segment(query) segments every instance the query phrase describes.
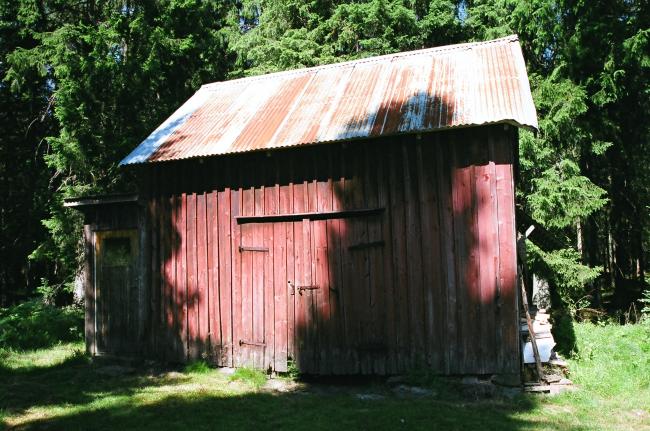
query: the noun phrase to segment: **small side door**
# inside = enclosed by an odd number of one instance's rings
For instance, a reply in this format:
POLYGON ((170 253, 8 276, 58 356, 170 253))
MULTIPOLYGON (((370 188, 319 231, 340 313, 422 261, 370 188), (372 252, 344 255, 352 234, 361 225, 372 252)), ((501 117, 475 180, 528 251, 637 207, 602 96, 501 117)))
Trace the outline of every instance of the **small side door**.
POLYGON ((138 251, 138 233, 136 229, 95 232, 95 317, 97 354, 129 355, 138 351, 137 336, 139 306, 138 299, 138 275, 137 271, 138 251))

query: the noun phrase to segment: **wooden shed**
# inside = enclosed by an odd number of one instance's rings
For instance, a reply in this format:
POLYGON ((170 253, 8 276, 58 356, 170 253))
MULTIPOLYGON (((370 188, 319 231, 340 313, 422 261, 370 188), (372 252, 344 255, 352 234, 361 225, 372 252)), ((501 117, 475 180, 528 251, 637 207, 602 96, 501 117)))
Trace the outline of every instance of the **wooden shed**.
POLYGON ((204 358, 219 366, 247 366, 282 372, 292 365, 309 374, 395 374, 425 368, 441 374, 520 374, 516 277, 516 248, 513 170, 516 166, 518 127, 538 128, 522 53, 516 35, 496 40, 421 50, 205 85, 120 163, 139 177, 138 194, 68 201, 86 214, 86 340, 89 353, 150 358, 177 363, 204 358))

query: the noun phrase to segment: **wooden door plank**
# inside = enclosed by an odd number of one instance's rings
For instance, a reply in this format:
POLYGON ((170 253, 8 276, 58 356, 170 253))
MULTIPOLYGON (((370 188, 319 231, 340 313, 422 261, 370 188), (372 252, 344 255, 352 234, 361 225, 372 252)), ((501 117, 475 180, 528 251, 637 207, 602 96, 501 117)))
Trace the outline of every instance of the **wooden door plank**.
POLYGON ((191 193, 187 195, 187 246, 186 252, 187 278, 187 297, 188 329, 188 356, 189 360, 196 360, 200 357, 199 340, 199 295, 197 283, 197 200, 196 193, 191 193))
POLYGON ((433 259, 433 250, 437 245, 433 230, 434 218, 433 201, 434 197, 432 193, 434 185, 430 180, 425 164, 429 165, 430 160, 425 158, 422 141, 416 143, 415 154, 418 189, 418 206, 421 225, 420 245, 422 261, 423 296, 424 348, 426 355, 426 369, 435 369, 438 361, 435 339, 434 288, 434 274, 438 272, 438 261, 433 259))
POLYGON ((198 344, 197 348, 199 357, 207 357, 211 353, 208 349, 209 331, 209 324, 210 316, 209 312, 210 292, 210 286, 208 274, 208 246, 209 232, 207 224, 207 214, 206 193, 201 193, 197 195, 196 208, 196 238, 197 268, 198 336, 197 340, 198 344))
POLYGON ((186 216, 187 206, 187 195, 183 192, 180 197, 179 229, 180 241, 179 258, 177 272, 177 282, 179 311, 178 316, 179 316, 181 348, 180 354, 183 361, 186 361, 188 356, 188 297, 187 274, 187 243, 188 239, 187 230, 187 220, 186 216))
POLYGON ((389 182, 390 163, 393 163, 387 147, 383 147, 376 164, 376 179, 378 186, 378 205, 387 209, 385 214, 381 220, 381 235, 385 242, 383 249, 382 260, 381 264, 383 269, 383 290, 384 304, 383 309, 385 326, 384 327, 387 350, 386 355, 386 366, 385 370, 386 374, 397 374, 396 359, 397 346, 396 339, 397 335, 396 330, 396 307, 398 303, 395 299, 397 293, 395 289, 395 275, 393 269, 393 238, 391 230, 391 221, 393 216, 391 211, 389 191, 390 187, 389 182))
POLYGON ((176 331, 175 296, 176 270, 177 235, 176 222, 177 210, 175 205, 176 199, 172 194, 165 201, 165 218, 164 222, 166 227, 164 234, 165 256, 165 267, 164 294, 165 298, 164 315, 165 339, 164 337, 165 349, 165 361, 171 361, 175 359, 175 351, 177 344, 174 335, 176 331))
POLYGON ((460 367, 460 373, 477 373, 477 356, 475 335, 476 331, 475 323, 478 318, 480 307, 480 303, 472 301, 472 297, 477 293, 478 281, 478 249, 476 239, 476 210, 474 177, 470 151, 471 147, 467 143, 468 135, 463 133, 463 144, 454 146, 454 157, 455 165, 453 178, 454 196, 454 228, 456 251, 457 305, 459 332, 459 344, 462 350, 463 358, 460 367))
MULTIPOLYGON (((305 311, 305 304, 298 292, 294 291, 295 311, 294 334, 295 358, 300 371, 307 372, 307 365, 305 339, 306 328, 305 311)), ((303 222, 293 222, 293 234, 295 255, 294 264, 294 278, 292 281, 294 286, 305 285, 310 281, 305 279, 306 253, 304 248, 305 244, 304 235, 303 222)), ((301 181, 297 180, 293 187, 293 205, 295 213, 304 211, 304 205, 305 201, 304 196, 306 192, 306 185, 301 181)))
POLYGON ((493 190, 494 180, 494 164, 489 162, 489 144, 483 136, 472 141, 480 154, 475 167, 475 185, 477 205, 478 240, 479 250, 479 296, 473 300, 480 302, 479 329, 480 333, 479 354, 479 366, 481 374, 486 374, 495 369, 496 361, 496 352, 500 346, 496 346, 495 333, 495 305, 496 287, 495 283, 497 275, 498 257, 497 215, 495 209, 496 197, 493 190))
MULTIPOLYGON (((275 312, 274 269, 274 233, 273 224, 262 224, 262 234, 263 236, 262 245, 268 249, 268 253, 264 253, 264 300, 263 304, 264 310, 264 339, 266 345, 264 349, 264 365, 265 369, 274 369, 275 331, 275 312)), ((264 178, 263 184, 273 184, 270 186, 264 186, 262 198, 263 202, 263 214, 277 214, 277 198, 276 189, 271 177, 275 177, 273 169, 269 169, 264 178)))
MULTIPOLYGON (((357 372, 364 374, 369 374, 371 370, 369 355, 367 334, 369 330, 368 292, 369 288, 369 272, 368 249, 362 248, 352 251, 351 246, 368 242, 366 220, 352 219, 350 223, 350 243, 348 247, 350 257, 352 264, 352 282, 350 286, 351 300, 348 308, 350 315, 348 320, 351 324, 349 328, 353 342, 353 369, 357 372)), ((363 155, 358 148, 349 156, 353 159, 350 163, 351 173, 350 182, 346 181, 346 192, 349 196, 350 205, 354 208, 364 207, 364 168, 363 155)), ((352 149, 347 150, 351 153, 352 149)))
POLYGON ((454 230, 453 193, 451 176, 454 171, 451 144, 438 140, 439 148, 439 156, 437 160, 437 173, 436 178, 439 186, 438 191, 440 198, 439 210, 442 235, 441 242, 442 274, 444 311, 441 318, 445 320, 445 374, 457 374, 460 357, 458 342, 457 307, 456 292, 455 259, 456 252, 454 239, 455 235, 454 230))
MULTIPOLYGON (((240 345, 240 362, 237 366, 253 366, 254 355, 253 351, 254 347, 249 344, 242 344, 242 342, 251 342, 254 336, 253 329, 254 301, 253 303, 254 273, 254 253, 242 251, 238 251, 241 261, 241 292, 242 298, 240 315, 241 321, 241 331, 234 341, 240 345)), ((255 207, 254 204, 254 188, 250 187, 242 190, 242 215, 253 215, 255 207)), ((241 236, 239 240, 239 246, 253 246, 253 230, 256 225, 243 225, 241 228, 241 236)))
MULTIPOLYGON (((265 337, 267 341, 267 347, 265 353, 265 361, 272 370, 278 371, 277 365, 280 361, 275 358, 282 357, 281 336, 286 333, 286 296, 282 295, 286 292, 286 279, 282 281, 286 271, 282 266, 281 256, 283 255, 284 239, 275 223, 271 223, 264 226, 265 245, 270 251, 266 262, 265 275, 266 304, 265 315, 265 337)), ((279 214, 279 187, 277 158, 273 163, 273 170, 268 174, 269 181, 274 180, 273 185, 265 188, 264 201, 264 214, 279 214)), ((282 371, 286 371, 286 365, 281 365, 282 371)))
MULTIPOLYGON (((352 243, 351 219, 339 219, 338 234, 340 246, 340 258, 342 277, 342 281, 340 294, 344 349, 342 353, 342 363, 345 374, 358 374, 358 359, 355 347, 356 341, 353 296, 353 288, 355 284, 355 272, 354 263, 349 248, 352 243)), ((351 192, 352 180, 352 170, 350 160, 347 156, 347 151, 340 151, 339 166, 342 172, 335 191, 339 195, 338 202, 341 209, 346 210, 353 207, 351 192)))
POLYGON ((437 180, 438 159, 440 150, 438 141, 431 137, 429 142, 424 143, 418 147, 418 174, 422 186, 420 195, 422 228, 422 242, 425 296, 427 350, 430 360, 430 366, 433 371, 439 373, 445 373, 443 352, 447 347, 444 338, 446 323, 443 316, 444 299, 445 295, 441 275, 444 270, 443 258, 441 260, 441 250, 442 240, 440 228, 439 199, 439 187, 437 180))
MULTIPOLYGON (((344 349, 342 353, 342 360, 345 374, 358 374, 358 358, 355 346, 356 344, 353 293, 353 288, 355 284, 355 272, 354 263, 349 248, 353 243, 351 219, 339 219, 338 236, 339 237, 342 278, 341 290, 340 294, 344 349)), ((342 210, 347 210, 353 208, 351 188, 353 172, 351 160, 347 150, 339 152, 339 166, 341 170, 341 174, 338 184, 338 202, 342 210)))
POLYGON ((243 188, 231 189, 231 230, 232 228, 231 238, 232 244, 231 249, 233 273, 232 292, 233 300, 232 311, 233 333, 233 366, 239 366, 242 362, 242 351, 238 343, 242 336, 243 329, 242 324, 242 300, 243 294, 242 271, 242 254, 238 252, 238 248, 241 242, 241 228, 238 224, 234 222, 234 217, 238 215, 242 212, 242 200, 243 188))
MULTIPOLYGON (((298 295, 302 307, 303 321, 304 326, 303 335, 303 360, 305 372, 310 374, 315 372, 314 356, 315 354, 314 325, 313 319, 314 315, 314 303, 311 291, 305 291, 302 295, 298 295)), ((313 275, 313 242, 311 222, 308 220, 303 220, 302 224, 302 259, 303 263, 302 268, 303 272, 302 277, 305 286, 311 286, 314 284, 313 275)), ((308 184, 306 184, 305 191, 308 191, 308 184)))
POLYGON ((468 287, 467 274, 469 270, 469 252, 466 240, 467 232, 471 223, 471 208, 470 167, 463 167, 463 151, 455 147, 463 144, 458 144, 450 147, 452 159, 452 187, 453 211, 452 215, 454 227, 454 264, 456 275, 456 305, 458 338, 457 338, 459 361, 456 365, 456 373, 463 373, 469 361, 469 352, 466 348, 465 337, 468 337, 466 323, 468 310, 466 308, 466 294, 468 287))
MULTIPOLYGON (((317 306, 316 311, 316 335, 318 339, 318 351, 317 372, 323 374, 332 374, 332 324, 330 306, 330 292, 329 267, 330 263, 328 245, 327 220, 313 221, 314 251, 315 270, 314 279, 317 288, 312 294, 316 299, 317 306)), ((331 181, 327 180, 327 153, 322 151, 316 153, 315 166, 315 176, 320 179, 316 183, 317 206, 316 211, 331 211, 331 181)))
POLYGON ((145 340, 146 351, 145 356, 152 357, 156 351, 159 328, 158 324, 159 318, 158 313, 160 309, 160 243, 158 235, 160 222, 160 200, 158 196, 154 194, 149 201, 149 227, 150 233, 148 236, 149 245, 145 244, 143 248, 149 246, 151 250, 149 270, 150 276, 149 297, 150 301, 149 308, 149 315, 145 317, 147 324, 147 329, 143 332, 148 335, 145 340))
POLYGON ((209 356, 214 364, 221 365, 220 345, 222 345, 221 330, 222 317, 220 311, 219 270, 219 235, 218 214, 219 210, 218 205, 218 193, 216 190, 206 194, 206 230, 208 235, 207 244, 207 277, 209 289, 208 290, 208 316, 209 314, 208 326, 207 349, 209 356))
POLYGON ((502 367, 500 371, 504 373, 518 373, 520 368, 518 357, 518 315, 516 253, 516 231, 514 201, 514 179, 512 165, 514 159, 512 148, 514 139, 504 133, 497 133, 495 130, 494 153, 496 177, 496 192, 497 200, 499 248, 499 258, 498 276, 500 292, 500 318, 497 322, 498 327, 503 328, 499 362, 502 367))
MULTIPOLYGON (((218 200, 217 205, 218 249, 219 269, 219 301, 218 305, 219 309, 221 330, 221 341, 219 351, 218 364, 222 366, 233 367, 233 359, 233 287, 237 285, 233 281, 233 277, 232 264, 234 259, 232 255, 233 245, 231 226, 231 197, 232 193, 230 188, 227 187, 223 190, 218 192, 217 197, 218 200)), ((229 175, 225 176, 229 181, 229 175)))
MULTIPOLYGON (((318 372, 319 335, 318 320, 319 299, 317 293, 313 290, 308 290, 303 293, 302 298, 305 304, 306 338, 305 342, 307 353, 307 368, 309 373, 314 374, 318 372)), ((309 280, 305 285, 312 286, 316 284, 316 246, 314 230, 314 221, 307 220, 303 220, 303 237, 306 254, 305 259, 305 279, 309 280)), ((305 166, 306 192, 305 198, 307 211, 312 212, 317 211, 317 182, 312 158, 306 155, 305 160, 305 166)))
MULTIPOLYGON (((266 310, 265 291, 266 273, 268 258, 268 252, 247 252, 252 254, 253 261, 252 270, 253 285, 252 296, 252 340, 257 343, 265 344, 269 341, 265 339, 265 316, 266 310)), ((246 244, 255 247, 265 246, 264 229, 264 225, 260 224, 252 224, 252 241, 246 244)), ((251 348, 253 356, 252 362, 257 369, 266 369, 265 356, 266 346, 256 346, 251 348)), ((254 188, 254 214, 259 215, 264 215, 264 198, 265 186, 254 188)), ((264 175, 256 175, 259 184, 264 175)))
POLYGON ((273 370, 280 372, 286 372, 288 369, 288 343, 287 339, 288 333, 288 300, 289 293, 287 267, 287 238, 286 227, 287 223, 272 223, 273 235, 273 283, 274 299, 273 330, 274 343, 273 352, 273 370))
POLYGON ((406 235, 408 294, 411 340, 412 366, 418 368, 425 367, 424 353, 425 349, 424 334, 423 279, 421 245, 421 235, 418 192, 419 188, 417 173, 415 148, 411 145, 402 145, 403 160, 404 189, 406 205, 406 235))
POLYGON ((469 183, 471 211, 470 216, 469 230, 466 240, 470 251, 469 258, 470 263, 467 274, 467 287, 465 295, 467 314, 464 319, 464 325, 467 329, 467 335, 464 340, 470 360, 468 367, 468 372, 476 374, 481 373, 481 352, 480 348, 483 342, 482 337, 481 318, 483 305, 481 301, 480 263, 479 205, 476 179, 479 160, 481 155, 480 146, 486 144, 477 140, 477 134, 475 130, 466 130, 468 137, 465 141, 467 146, 465 154, 469 159, 469 183))
MULTIPOLYGON (((296 321, 295 302, 296 300, 295 295, 287 294, 287 355, 296 365, 296 353, 295 344, 296 336, 295 325, 296 321)), ((296 278, 295 274, 295 264, 296 250, 294 240, 294 223, 285 223, 286 237, 286 277, 287 281, 295 282, 296 278)), ((294 186, 295 176, 293 159, 289 159, 289 183, 285 186, 281 186, 280 195, 280 201, 281 211, 286 211, 286 213, 294 213, 294 186)))
MULTIPOLYGON (((369 321, 368 336, 369 348, 370 372, 382 375, 386 373, 386 361, 388 350, 385 327, 385 304, 383 270, 383 245, 367 248, 369 282, 368 297, 366 303, 369 308, 368 317, 369 321)), ((381 163, 380 154, 375 148, 365 144, 364 149, 364 158, 365 164, 364 175, 365 205, 370 208, 379 207, 378 188, 378 182, 376 176, 377 166, 381 163)), ((382 232, 382 216, 372 216, 366 219, 367 239, 368 243, 380 244, 385 242, 382 232)))
MULTIPOLYGON (((327 242, 329 265, 329 276, 330 288, 329 297, 330 301, 331 351, 332 373, 337 374, 343 374, 345 369, 344 358, 344 353, 346 341, 344 327, 344 317, 342 296, 343 292, 343 276, 341 254, 341 232, 340 219, 329 219, 327 223, 327 242)), ((339 211, 342 207, 341 202, 344 182, 339 167, 335 167, 339 153, 330 146, 328 154, 328 178, 327 192, 330 198, 329 206, 332 211, 339 211)))
POLYGON ((406 248, 405 239, 406 235, 405 218, 405 209, 406 203, 404 199, 402 170, 403 156, 400 146, 394 145, 390 147, 391 160, 389 168, 390 188, 389 194, 390 198, 391 224, 393 256, 393 266, 395 273, 395 280, 394 297, 397 302, 396 327, 397 336, 396 340, 397 350, 397 356, 396 373, 402 373, 408 370, 411 361, 409 335, 408 292, 408 286, 406 258, 406 248))

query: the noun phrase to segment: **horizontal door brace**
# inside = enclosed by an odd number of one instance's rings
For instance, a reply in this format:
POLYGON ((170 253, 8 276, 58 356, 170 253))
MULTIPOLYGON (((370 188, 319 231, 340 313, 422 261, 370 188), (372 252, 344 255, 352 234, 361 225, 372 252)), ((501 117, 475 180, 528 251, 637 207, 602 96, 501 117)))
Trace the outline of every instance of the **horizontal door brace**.
POLYGON ((350 250, 356 250, 374 247, 383 247, 386 243, 382 240, 378 240, 380 241, 376 241, 364 243, 355 244, 348 246, 349 251, 350 250))
POLYGON ((269 252, 269 248, 267 247, 259 247, 243 246, 239 246, 239 252, 249 251, 254 252, 269 252))
POLYGON ((235 218, 238 224, 257 223, 264 223, 290 221, 313 220, 322 220, 344 218, 348 218, 381 215, 386 209, 381 207, 379 208, 361 209, 357 209, 334 211, 308 212, 303 213, 283 214, 252 216, 236 216, 235 218))

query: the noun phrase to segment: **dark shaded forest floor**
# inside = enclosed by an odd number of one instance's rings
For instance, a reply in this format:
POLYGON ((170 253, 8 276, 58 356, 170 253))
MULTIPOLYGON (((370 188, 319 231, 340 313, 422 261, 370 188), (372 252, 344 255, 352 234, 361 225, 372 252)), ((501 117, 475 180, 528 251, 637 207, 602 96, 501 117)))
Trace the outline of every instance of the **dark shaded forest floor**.
POLYGON ((198 430, 227 429, 392 429, 599 430, 650 430, 650 325, 600 326, 583 323, 575 326, 579 352, 570 359, 570 377, 577 385, 578 390, 552 397, 525 395, 483 397, 459 392, 438 382, 421 382, 429 389, 420 393, 397 393, 381 383, 324 389, 322 384, 285 381, 280 385, 268 384, 263 376, 251 370, 239 371, 233 375, 203 367, 188 367, 184 372, 156 372, 145 370, 112 368, 100 363, 91 363, 83 353, 80 343, 63 344, 51 348, 24 352, 0 351, 0 422, 6 429, 95 430, 152 429, 161 430, 184 429, 198 430))

